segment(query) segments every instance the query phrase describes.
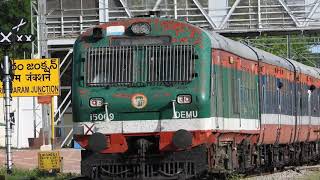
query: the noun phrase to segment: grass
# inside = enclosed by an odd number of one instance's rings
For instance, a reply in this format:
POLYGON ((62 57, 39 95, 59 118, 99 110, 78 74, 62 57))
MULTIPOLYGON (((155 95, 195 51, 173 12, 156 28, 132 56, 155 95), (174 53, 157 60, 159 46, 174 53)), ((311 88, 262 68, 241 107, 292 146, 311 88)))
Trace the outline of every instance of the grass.
POLYGON ((239 180, 244 178, 245 176, 246 175, 235 173, 230 175, 229 175, 227 179, 230 180, 239 180))
POLYGON ((13 171, 11 175, 6 175, 6 169, 4 168, 0 168, 0 180, 2 180, 4 176, 5 178, 5 180, 65 180, 74 177, 76 177, 76 174, 66 173, 58 173, 50 174, 46 172, 41 171, 38 169, 31 170, 17 169, 13 169, 13 171))
POLYGON ((314 172, 312 173, 308 176, 305 178, 302 179, 305 180, 320 180, 320 172, 314 172))

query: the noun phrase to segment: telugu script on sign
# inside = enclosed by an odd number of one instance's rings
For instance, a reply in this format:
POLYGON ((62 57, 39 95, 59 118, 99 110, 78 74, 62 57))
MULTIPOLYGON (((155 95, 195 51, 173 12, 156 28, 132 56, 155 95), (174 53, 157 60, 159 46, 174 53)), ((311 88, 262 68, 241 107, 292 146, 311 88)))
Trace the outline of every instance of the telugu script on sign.
MULTIPOLYGON (((60 94, 59 85, 60 87, 60 80, 59 59, 30 59, 26 60, 12 60, 13 78, 12 97, 35 96, 56 96, 60 94)), ((3 96, 2 82, 0 84, 0 91, 3 96)))

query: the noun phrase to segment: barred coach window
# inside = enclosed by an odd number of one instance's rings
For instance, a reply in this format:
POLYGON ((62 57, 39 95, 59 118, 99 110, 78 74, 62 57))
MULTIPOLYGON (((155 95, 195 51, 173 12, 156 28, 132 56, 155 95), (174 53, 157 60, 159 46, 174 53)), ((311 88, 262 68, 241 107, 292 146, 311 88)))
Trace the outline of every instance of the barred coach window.
POLYGON ((130 85, 130 84, 139 83, 146 84, 168 82, 174 83, 185 82, 191 82, 193 75, 195 72, 195 54, 193 46, 189 45, 151 46, 115 46, 107 47, 89 48, 87 52, 85 63, 86 84, 89 86, 130 85))
POLYGON ((145 82, 184 82, 192 80, 192 75, 194 71, 194 51, 192 46, 184 45, 177 45, 175 46, 146 46, 144 49, 144 55, 146 66, 146 77, 145 82))
POLYGON ((109 85, 112 83, 126 84, 134 81, 133 77, 134 71, 133 58, 134 60, 134 49, 129 47, 102 47, 98 48, 90 48, 87 53, 86 66, 85 64, 86 81, 88 86, 102 86, 109 85))

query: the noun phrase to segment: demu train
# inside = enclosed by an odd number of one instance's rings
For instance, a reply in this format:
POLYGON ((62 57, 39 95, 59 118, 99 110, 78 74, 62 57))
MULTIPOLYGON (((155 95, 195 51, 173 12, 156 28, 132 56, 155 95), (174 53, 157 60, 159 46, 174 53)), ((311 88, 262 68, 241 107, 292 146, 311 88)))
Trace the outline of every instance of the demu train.
POLYGON ((187 23, 170 19, 152 18, 132 18, 105 23, 89 30, 81 35, 74 44, 73 74, 72 81, 72 98, 74 129, 74 139, 82 146, 81 173, 93 179, 196 179, 209 174, 236 172, 245 172, 262 169, 282 168, 287 165, 295 165, 317 159, 319 155, 320 109, 319 92, 320 80, 319 69, 307 66, 292 60, 279 57, 245 44, 228 39, 216 33, 207 31, 187 23))

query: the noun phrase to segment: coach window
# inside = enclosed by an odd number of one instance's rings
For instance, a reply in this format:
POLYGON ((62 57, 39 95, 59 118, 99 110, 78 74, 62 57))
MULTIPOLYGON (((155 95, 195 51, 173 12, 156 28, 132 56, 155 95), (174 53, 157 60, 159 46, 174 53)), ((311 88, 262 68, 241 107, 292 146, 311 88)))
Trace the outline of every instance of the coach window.
POLYGON ((283 82, 281 82, 281 81, 278 77, 276 81, 277 85, 277 111, 280 115, 281 111, 282 105, 282 96, 283 92, 282 94, 281 90, 283 86, 283 82))
POLYGON ((99 49, 101 48, 95 48, 88 51, 86 63, 86 70, 87 83, 91 86, 97 85, 102 83, 104 78, 104 74, 102 69, 103 65, 103 62, 105 58, 105 54, 99 49))
POLYGON ((301 102, 300 100, 301 108, 301 116, 304 116, 305 114, 305 108, 306 110, 305 106, 306 108, 305 100, 305 96, 306 92, 304 86, 304 84, 301 84, 301 93, 300 91, 301 95, 300 94, 301 98, 301 102))
POLYGON ((271 74, 268 78, 268 91, 269 91, 267 96, 270 98, 267 98, 269 103, 268 102, 269 111, 267 112, 272 113, 273 113, 273 106, 274 108, 273 103, 273 84, 272 77, 271 74))
POLYGON ((316 110, 317 106, 316 103, 317 105, 316 101, 317 99, 315 94, 316 90, 315 92, 316 88, 315 85, 310 85, 308 91, 309 94, 307 95, 310 96, 310 103, 309 103, 311 107, 310 108, 311 114, 312 116, 316 116, 316 110))
POLYGON ((317 110, 318 112, 317 106, 318 108, 317 103, 317 98, 316 91, 313 92, 312 103, 312 116, 317 117, 317 112, 318 114, 317 110))
POLYGON ((288 83, 286 79, 284 79, 283 82, 284 82, 283 93, 284 97, 283 95, 282 107, 284 108, 283 114, 288 114, 288 104, 287 106, 288 102, 288 83))
POLYGON ((261 98, 261 103, 260 101, 261 105, 261 111, 262 113, 266 113, 265 107, 266 109, 265 102, 266 104, 266 100, 265 96, 266 97, 265 93, 266 79, 266 75, 262 75, 264 76, 261 76, 262 89, 261 98))
POLYGON ((273 84, 272 82, 273 86, 273 90, 272 88, 273 92, 273 95, 274 99, 273 104, 274 108, 272 109, 274 109, 274 113, 278 113, 278 101, 279 103, 278 95, 277 80, 277 78, 275 77, 273 77, 273 84))
POLYGON ((237 69, 237 64, 235 61, 234 66, 232 69, 231 84, 232 97, 233 111, 234 114, 238 114, 240 113, 239 106, 239 96, 240 90, 239 92, 240 81, 239 77, 240 75, 240 71, 239 73, 237 69))
POLYGON ((308 114, 308 95, 307 90, 308 92, 307 87, 308 86, 304 84, 303 86, 302 99, 302 114, 303 116, 307 116, 308 114))
POLYGON ((303 85, 299 83, 298 82, 297 87, 298 91, 297 89, 298 93, 298 104, 299 106, 298 111, 298 115, 301 116, 302 116, 303 112, 302 107, 303 109, 302 101, 303 97, 302 88, 303 85))
POLYGON ((310 86, 306 85, 305 86, 307 90, 305 93, 305 115, 307 115, 308 116, 312 114, 309 114, 309 108, 311 108, 311 98, 309 101, 309 92, 311 96, 311 93, 309 89, 309 87, 310 86))
POLYGON ((289 87, 288 94, 288 109, 289 107, 288 112, 289 115, 293 115, 293 105, 294 101, 293 100, 294 96, 293 89, 293 84, 289 79, 288 82, 289 87))
POLYGON ((270 114, 274 113, 274 93, 273 95, 274 90, 273 86, 274 86, 273 78, 270 74, 268 83, 269 85, 269 99, 268 97, 269 101, 269 113, 272 113, 270 114))
POLYGON ((142 70, 141 72, 141 76, 146 78, 146 81, 151 82, 162 82, 160 81, 169 82, 187 82, 191 81, 195 77, 197 77, 197 73, 195 73, 195 61, 198 57, 194 50, 193 46, 187 45, 177 45, 173 46, 152 46, 144 47, 143 52, 144 56, 142 61, 141 61, 139 66, 142 70), (145 69, 147 70, 144 73, 143 70, 145 69))
POLYGON ((288 80, 285 79, 284 82, 284 97, 282 105, 283 106, 285 110, 284 112, 285 114, 289 114, 289 105, 288 107, 289 99, 289 87, 288 80))
POLYGON ((287 95, 288 95, 287 91, 288 93, 287 85, 287 81, 285 78, 283 81, 284 86, 283 84, 283 94, 282 105, 281 105, 283 108, 282 114, 287 114, 287 110, 288 108, 286 104, 287 104, 288 100, 287 95))
POLYGON ((266 98, 266 113, 272 113, 272 106, 273 108, 272 103, 272 85, 270 84, 272 84, 271 80, 272 82, 271 78, 273 78, 269 75, 267 75, 266 78, 267 78, 266 81, 266 96, 269 98, 266 98))
POLYGON ((291 103, 292 101, 291 106, 291 111, 293 115, 296 109, 295 104, 294 104, 297 100, 296 99, 296 95, 295 88, 296 84, 293 80, 291 83, 291 103))
POLYGON ((317 101, 318 107, 317 112, 318 112, 317 116, 320 117, 320 88, 318 88, 317 91, 317 101))
POLYGON ((272 89, 271 88, 272 94, 271 92, 272 96, 272 105, 271 103, 272 107, 272 112, 274 115, 277 111, 277 95, 276 80, 275 82, 276 78, 271 76, 270 80, 271 80, 270 82, 272 86, 271 85, 272 89))
POLYGON ((248 72, 243 72, 242 75, 241 90, 242 94, 241 99, 242 103, 240 104, 242 104, 241 109, 241 115, 246 116, 247 116, 248 113, 247 109, 249 108, 248 105, 248 101, 249 103, 248 98, 249 98, 248 91, 249 74, 248 72))

